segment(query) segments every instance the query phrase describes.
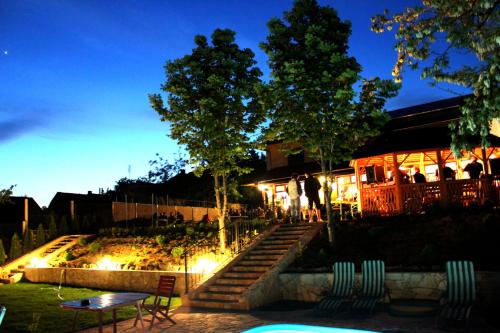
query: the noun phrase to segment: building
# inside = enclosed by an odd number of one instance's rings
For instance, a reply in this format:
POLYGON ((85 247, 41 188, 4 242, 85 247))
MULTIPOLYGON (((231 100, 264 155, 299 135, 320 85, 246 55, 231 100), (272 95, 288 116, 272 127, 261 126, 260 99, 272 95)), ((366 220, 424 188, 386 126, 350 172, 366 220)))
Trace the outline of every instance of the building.
MULTIPOLYGON (((498 133, 490 134, 491 147, 483 150, 479 145, 461 157, 454 156, 450 148, 451 136, 448 125, 460 116, 460 106, 464 98, 458 97, 396 110, 388 113, 392 117, 384 128, 381 135, 369 142, 355 153, 354 159, 343 165, 338 165, 333 175, 334 180, 331 185, 333 208, 341 210, 347 205, 351 213, 358 211, 365 215, 389 215, 407 212, 416 212, 435 202, 452 202, 468 205, 472 203, 483 203, 493 197, 497 205, 500 194, 500 184, 498 179, 500 155, 500 140, 498 133), (469 174, 463 170, 474 157, 482 164, 484 177, 480 179, 470 179, 469 174), (425 177, 426 183, 416 183, 414 177, 418 168, 425 177), (452 173, 449 179, 438 176, 452 173)), ((307 170, 318 176, 320 172, 318 164, 302 154, 286 157, 282 151, 280 142, 270 142, 266 149, 267 173, 256 177, 256 184, 262 192, 265 206, 275 209, 288 209, 288 197, 286 193, 286 184, 292 172, 303 174, 307 170)), ((301 198, 302 205, 306 206, 306 198, 301 198)))

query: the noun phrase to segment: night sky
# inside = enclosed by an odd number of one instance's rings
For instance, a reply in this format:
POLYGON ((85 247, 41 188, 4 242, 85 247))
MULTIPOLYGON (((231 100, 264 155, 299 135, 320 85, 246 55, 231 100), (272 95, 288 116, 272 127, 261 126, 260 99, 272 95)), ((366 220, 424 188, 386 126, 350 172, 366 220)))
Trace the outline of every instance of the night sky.
MULTIPOLYGON (((253 49, 266 81, 269 73, 265 54, 257 46, 267 35, 266 23, 272 16, 279 16, 292 5, 292 1, 277 0, 175 1, 104 1, 100 0, 44 1, 0 0, 0 189, 15 184, 14 195, 31 196, 41 205, 48 205, 56 191, 83 193, 112 188, 117 180, 129 175, 133 178, 147 174, 148 162, 158 153, 170 159, 181 149, 168 136, 168 125, 160 121, 158 116, 149 105, 147 94, 159 92, 164 79, 163 65, 167 59, 174 59, 189 53, 194 46, 193 37, 197 34, 209 35, 217 28, 228 28, 236 31, 238 45, 253 49)), ((396 54, 393 48, 393 34, 376 35, 370 31, 370 17, 386 9, 399 10, 416 1, 339 0, 335 1, 319 1, 337 9, 341 18, 352 21, 351 52, 363 67, 363 76, 389 78, 396 54)), ((389 110, 455 96, 447 90, 449 86, 433 87, 419 79, 419 73, 406 70, 402 92, 386 106, 389 110)), ((453 87, 454 92, 463 94, 469 91, 453 87)), ((471 62, 470 58, 460 56, 460 62, 471 62)))

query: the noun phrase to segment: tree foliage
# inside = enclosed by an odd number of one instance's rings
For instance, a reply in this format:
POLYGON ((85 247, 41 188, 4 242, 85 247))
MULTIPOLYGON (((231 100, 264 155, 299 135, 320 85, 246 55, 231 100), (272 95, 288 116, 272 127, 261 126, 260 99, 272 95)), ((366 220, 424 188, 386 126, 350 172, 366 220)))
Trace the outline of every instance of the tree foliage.
POLYGON ((45 244, 46 240, 45 234, 45 230, 42 223, 41 222, 38 226, 36 236, 36 240, 35 247, 37 247, 37 248, 45 244))
POLYGON ((198 35, 194 39, 196 46, 190 54, 176 60, 168 61, 165 67, 166 73, 166 81, 161 87, 168 95, 168 105, 164 105, 162 97, 158 94, 150 95, 150 101, 153 107, 161 116, 161 120, 170 122, 170 136, 186 148, 189 155, 189 162, 194 168, 196 174, 201 175, 204 170, 209 170, 214 179, 214 189, 219 219, 221 246, 224 247, 225 241, 223 236, 224 220, 227 210, 228 177, 232 174, 244 174, 251 170, 239 165, 239 161, 247 159, 249 150, 253 147, 252 136, 263 119, 262 109, 257 102, 257 91, 260 84, 261 71, 255 66, 254 53, 249 49, 240 49, 235 42, 235 33, 230 30, 217 29, 212 33, 210 45, 205 36, 198 35))
POLYGON ((6 189, 0 189, 0 204, 4 203, 9 202, 9 199, 13 192, 13 187, 14 189, 15 185, 13 185, 6 189))
POLYGON ((65 215, 64 215, 60 217, 58 229, 59 233, 59 236, 63 236, 69 234, 69 229, 67 219, 65 215))
POLYGON ((27 228, 23 238, 22 249, 23 254, 25 254, 31 252, 33 249, 33 238, 32 231, 28 228, 27 228))
POLYGON ((0 265, 3 265, 5 262, 7 258, 7 255, 5 251, 2 239, 0 239, 0 265))
POLYGON ((430 60, 430 65, 425 64, 422 70, 422 77, 432 79, 433 83, 446 82, 470 88, 474 91, 473 97, 467 98, 461 109, 462 115, 459 120, 451 124, 452 134, 452 148, 457 155, 461 149, 470 150, 474 145, 470 138, 481 135, 481 146, 489 146, 488 136, 492 120, 500 117, 500 101, 499 86, 500 70, 499 66, 500 54, 500 16, 498 0, 424 0, 420 6, 409 7, 402 13, 378 15, 372 18, 372 30, 378 33, 397 28, 395 48, 398 53, 397 61, 392 72, 396 80, 401 80, 403 67, 407 65, 416 70, 425 60, 430 60), (474 66, 464 65, 460 67, 453 63, 450 54, 454 51, 472 54, 478 60, 474 66), (442 39, 447 46, 441 50, 439 46, 442 39))
POLYGON ((11 240, 11 244, 9 254, 9 258, 12 260, 17 258, 21 256, 22 254, 22 245, 17 233, 14 233, 11 240))
POLYGON ((49 240, 53 240, 54 239, 58 236, 58 232, 57 227, 55 220, 55 216, 52 214, 50 214, 48 218, 49 220, 49 224, 48 222, 49 227, 48 232, 48 236, 49 240))
MULTIPOLYGON (((266 42, 260 45, 269 57, 269 64, 272 70, 272 79, 264 95, 264 99, 270 112, 271 125, 267 138, 280 139, 289 147, 289 154, 304 150, 307 155, 317 160, 326 179, 330 178, 335 164, 351 159, 354 151, 368 140, 378 134, 380 127, 389 119, 383 109, 386 99, 396 95, 397 87, 391 80, 371 79, 362 79, 360 75, 361 67, 354 57, 348 55, 348 39, 351 33, 350 22, 341 20, 333 8, 326 6, 319 6, 315 0, 300 0, 295 2, 293 8, 284 14, 284 20, 274 18, 268 22, 269 34, 266 42), (360 83, 359 94, 355 88, 360 83)), ((330 189, 323 184, 327 206, 327 214, 331 223, 330 189)))

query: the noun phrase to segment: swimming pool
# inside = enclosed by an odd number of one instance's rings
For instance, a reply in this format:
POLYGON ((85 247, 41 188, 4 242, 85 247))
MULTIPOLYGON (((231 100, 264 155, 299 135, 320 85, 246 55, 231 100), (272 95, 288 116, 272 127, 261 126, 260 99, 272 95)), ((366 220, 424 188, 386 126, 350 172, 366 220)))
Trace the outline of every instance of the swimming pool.
POLYGON ((376 331, 370 331, 353 329, 339 328, 319 326, 315 326, 296 324, 277 324, 273 325, 269 325, 257 327, 251 329, 241 333, 377 333, 376 331))

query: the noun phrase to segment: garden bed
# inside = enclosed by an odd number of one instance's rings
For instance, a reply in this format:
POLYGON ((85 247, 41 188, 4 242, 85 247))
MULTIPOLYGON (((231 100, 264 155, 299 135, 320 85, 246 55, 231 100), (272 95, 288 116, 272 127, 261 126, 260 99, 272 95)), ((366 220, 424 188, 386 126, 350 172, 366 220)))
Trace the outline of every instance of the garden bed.
POLYGON ((447 260, 473 260, 476 270, 500 271, 500 211, 477 207, 469 209, 463 209, 429 212, 424 215, 403 215, 391 217, 373 217, 347 222, 338 222, 335 227, 335 242, 332 248, 328 242, 326 228, 306 247, 287 271, 292 272, 330 272, 334 261, 354 261, 359 272, 362 260, 377 259, 385 260, 387 272, 430 272, 443 271, 447 260))

